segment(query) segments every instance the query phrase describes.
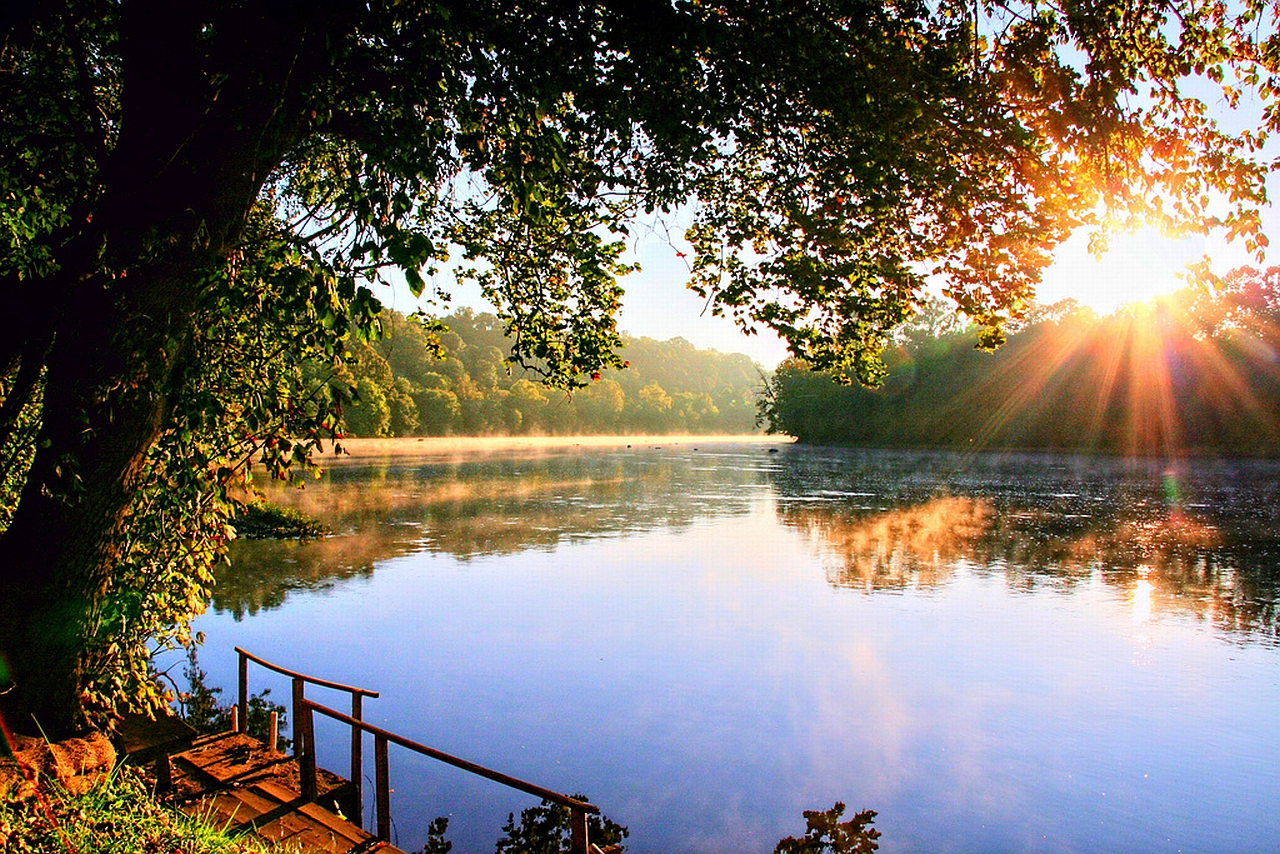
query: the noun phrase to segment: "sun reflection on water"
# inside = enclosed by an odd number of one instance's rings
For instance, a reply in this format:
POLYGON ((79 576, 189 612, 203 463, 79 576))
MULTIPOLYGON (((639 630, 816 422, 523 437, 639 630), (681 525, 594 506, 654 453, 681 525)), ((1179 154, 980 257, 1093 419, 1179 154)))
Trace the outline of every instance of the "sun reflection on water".
MULTIPOLYGON (((1152 616, 1152 596, 1154 589, 1152 583, 1145 578, 1140 578, 1136 583, 1133 594, 1132 613, 1133 619, 1137 622, 1149 622, 1152 616)), ((1141 567, 1140 571, 1145 572, 1146 567, 1141 567)))

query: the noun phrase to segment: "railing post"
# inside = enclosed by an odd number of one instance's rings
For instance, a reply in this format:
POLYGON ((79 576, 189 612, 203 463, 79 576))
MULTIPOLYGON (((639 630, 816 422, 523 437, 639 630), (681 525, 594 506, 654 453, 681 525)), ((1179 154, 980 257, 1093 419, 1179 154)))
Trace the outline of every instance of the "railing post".
POLYGON ((571 851, 575 854, 590 854, 588 832, 588 817, 585 811, 575 808, 571 808, 571 851))
POLYGON ((292 702, 293 718, 295 722, 294 754, 295 758, 300 758, 302 749, 301 738, 301 711, 304 699, 305 682, 302 677, 294 677, 292 681, 292 702))
POLYGON ((248 659, 241 651, 238 655, 238 720, 236 728, 238 732, 248 733, 248 659))
POLYGON ((279 721, 279 714, 277 710, 272 710, 269 717, 268 740, 268 749, 273 752, 277 752, 278 743, 279 721))
POLYGON ((377 837, 384 842, 390 842, 390 822, 388 748, 388 742, 386 737, 375 733, 375 771, 377 830, 377 837))
POLYGON ((296 712, 295 739, 302 745, 297 757, 299 765, 301 794, 305 801, 314 802, 317 798, 317 771, 313 722, 313 714, 310 706, 304 700, 295 706, 296 712))
MULTIPOLYGON (((351 779, 354 789, 354 801, 356 821, 358 825, 363 826, 362 781, 362 745, 363 733, 359 728, 352 726, 351 731, 351 779)), ((358 721, 362 721, 362 695, 357 692, 352 692, 352 718, 358 721)))

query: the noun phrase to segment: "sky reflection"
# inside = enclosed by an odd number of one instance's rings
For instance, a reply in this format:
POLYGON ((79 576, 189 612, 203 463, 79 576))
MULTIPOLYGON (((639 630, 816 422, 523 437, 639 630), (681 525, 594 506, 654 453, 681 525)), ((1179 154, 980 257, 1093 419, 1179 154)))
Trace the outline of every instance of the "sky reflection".
MULTIPOLYGON (((354 469, 306 499, 329 508, 343 534, 317 544, 243 544, 200 628, 210 637, 202 663, 221 684, 233 685, 232 665, 217 657, 235 643, 300 669, 383 691, 369 707, 375 723, 561 790, 585 792, 632 831, 632 852, 769 852, 781 837, 802 831, 801 811, 844 801, 853 809, 876 808, 884 851, 1267 850, 1280 834, 1280 776, 1268 758, 1278 745, 1274 470, 1187 465, 1172 503, 1160 467, 1138 471, 1107 461, 833 453, 788 449, 781 453, 649 451, 384 471, 367 481, 354 469)), ((451 812, 457 850, 487 850, 507 812, 530 803, 394 757, 401 847, 418 846, 431 816, 451 812)))

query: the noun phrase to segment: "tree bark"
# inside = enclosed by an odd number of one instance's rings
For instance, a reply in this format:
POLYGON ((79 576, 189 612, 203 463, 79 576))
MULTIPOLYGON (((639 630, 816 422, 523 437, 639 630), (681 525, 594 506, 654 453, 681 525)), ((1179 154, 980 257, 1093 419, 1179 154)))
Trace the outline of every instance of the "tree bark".
POLYGON ((146 453, 165 426, 190 340, 204 275, 223 266, 237 244, 245 218, 271 172, 307 129, 302 94, 325 65, 327 52, 311 43, 320 33, 287 4, 268 4, 277 18, 247 13, 223 34, 222 61, 239 65, 228 78, 209 74, 201 20, 187 3, 125 3, 122 33, 124 77, 121 136, 102 172, 103 194, 90 223, 60 251, 58 280, 46 295, 52 344, 47 353, 43 417, 35 462, 12 523, 0 541, 0 711, 11 730, 61 736, 83 728, 84 653, 98 626, 100 606, 119 557, 122 526, 146 453))

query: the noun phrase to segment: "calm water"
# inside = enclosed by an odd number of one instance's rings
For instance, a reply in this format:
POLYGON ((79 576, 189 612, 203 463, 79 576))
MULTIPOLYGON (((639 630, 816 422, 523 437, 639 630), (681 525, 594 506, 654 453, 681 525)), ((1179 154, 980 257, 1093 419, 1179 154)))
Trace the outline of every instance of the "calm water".
MULTIPOLYGON (((208 636, 200 662, 219 685, 234 686, 233 644, 306 672, 380 690, 365 716, 394 731, 563 792, 583 792, 631 831, 630 852, 771 852, 779 837, 802 833, 804 809, 876 809, 883 852, 1276 851, 1280 836, 1280 464, 1197 461, 1173 465, 1071 457, 873 453, 725 444, 713 446, 563 451, 460 459, 349 462, 305 490, 277 496, 331 522, 338 535, 317 543, 239 543, 208 614, 196 626, 208 636)), ((430 818, 448 814, 456 852, 491 851, 508 813, 533 805, 531 798, 392 749, 393 815, 401 848, 420 847, 430 818)), ((321 726, 321 763, 339 770, 347 764, 342 732, 321 726)), ((289 691, 256 670, 253 684, 284 700, 289 691)))

